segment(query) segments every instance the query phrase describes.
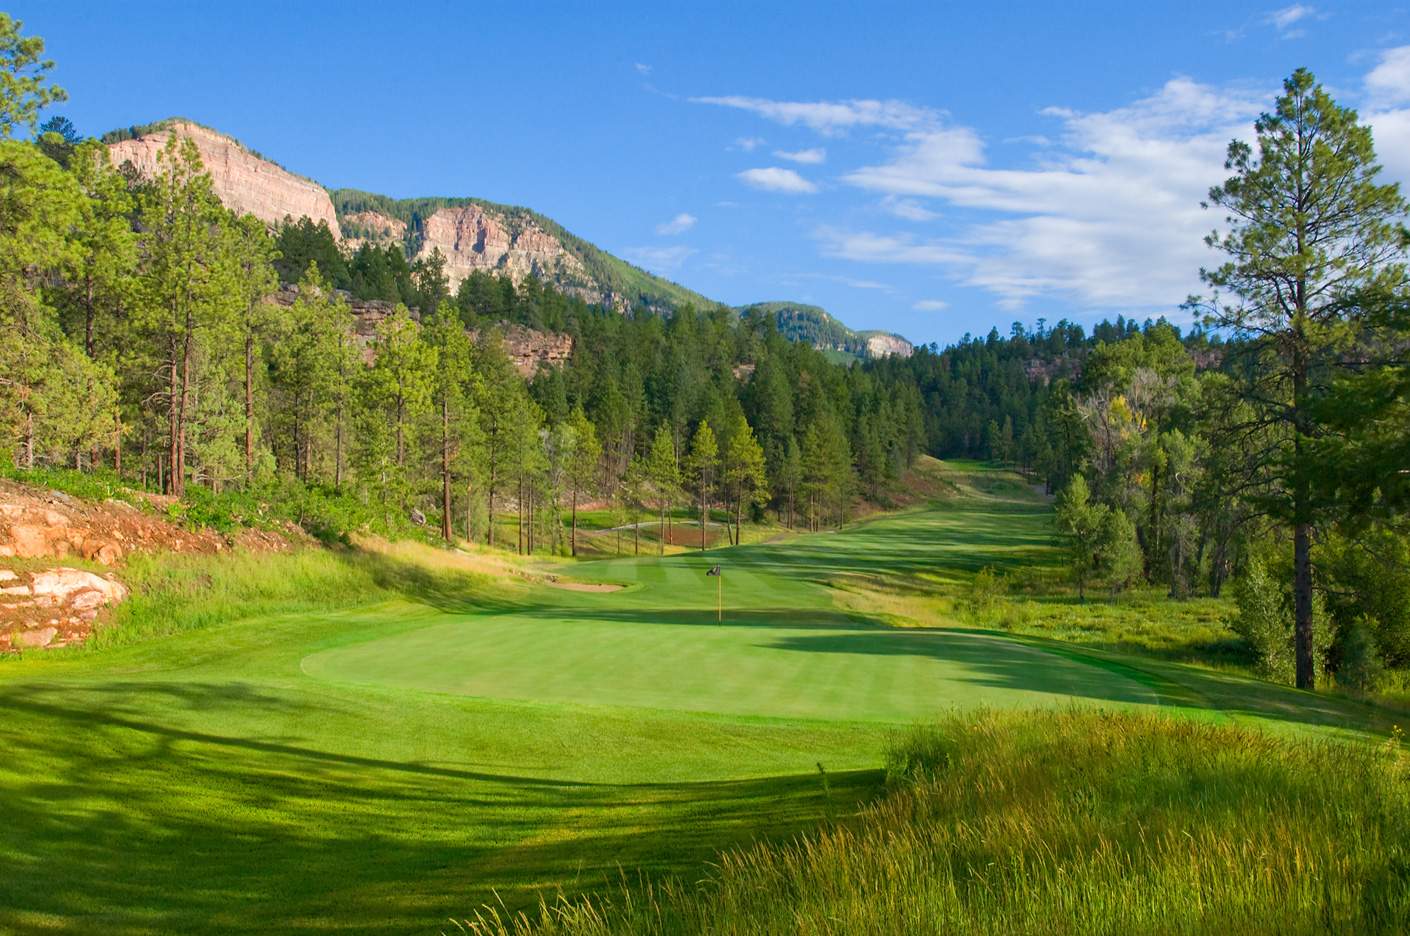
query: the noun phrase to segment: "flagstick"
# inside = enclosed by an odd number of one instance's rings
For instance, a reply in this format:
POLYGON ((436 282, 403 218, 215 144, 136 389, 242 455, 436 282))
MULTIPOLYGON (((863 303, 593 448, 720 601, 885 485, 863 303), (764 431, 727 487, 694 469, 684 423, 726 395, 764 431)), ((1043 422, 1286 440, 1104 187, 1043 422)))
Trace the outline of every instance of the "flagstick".
POLYGON ((717 577, 717 582, 718 622, 722 622, 722 574, 717 577))

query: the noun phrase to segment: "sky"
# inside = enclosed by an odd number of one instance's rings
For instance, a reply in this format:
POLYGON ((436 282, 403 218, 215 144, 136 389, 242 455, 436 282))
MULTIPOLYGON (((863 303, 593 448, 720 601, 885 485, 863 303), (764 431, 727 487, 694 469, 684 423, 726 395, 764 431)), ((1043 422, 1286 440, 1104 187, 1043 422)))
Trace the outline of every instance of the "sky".
POLYGON ((881 328, 925 344, 1065 319, 1086 325, 1119 315, 1189 321, 1180 304, 1201 289, 1199 269, 1220 262, 1202 238, 1224 219, 1199 203, 1225 176, 1223 156, 1230 139, 1253 139, 1253 123, 1297 67, 1309 67, 1339 103, 1356 108, 1373 129, 1386 180, 1410 183, 1410 12, 1392 2, 1265 4, 1236 2, 986 3, 640 3, 144 3, 43 1, 10 6, 27 34, 40 35, 70 100, 54 109, 86 135, 181 115, 213 127, 330 188, 352 187, 393 196, 474 196, 535 209, 602 248, 719 301, 735 305, 774 300, 816 303, 853 328, 881 328))

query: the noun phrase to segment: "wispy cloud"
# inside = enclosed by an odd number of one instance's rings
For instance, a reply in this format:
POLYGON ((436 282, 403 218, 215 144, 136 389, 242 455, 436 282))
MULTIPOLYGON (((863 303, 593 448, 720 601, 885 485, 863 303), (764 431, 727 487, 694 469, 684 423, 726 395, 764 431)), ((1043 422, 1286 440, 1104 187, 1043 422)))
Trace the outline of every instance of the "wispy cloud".
POLYGON ((1199 286, 1196 272, 1211 261, 1201 238, 1217 220, 1198 208, 1210 187, 1228 175, 1222 167, 1227 142, 1235 135, 1250 140, 1252 119, 1268 101, 1243 91, 1212 88, 1178 77, 1150 97, 1114 111, 1086 114, 1055 107, 1043 112, 1062 122, 1060 140, 1042 151, 1034 168, 990 168, 979 134, 966 127, 935 127, 908 133, 888 161, 847 173, 844 182, 895 199, 890 208, 919 196, 982 213, 980 219, 937 238, 825 228, 817 232, 828 255, 863 261, 941 265, 962 282, 996 293, 1004 305, 1017 305, 1038 294, 1056 294, 1094 305, 1147 307, 1177 304, 1199 286))
POLYGON ((1300 4, 1295 4, 1269 13, 1265 18, 1265 23, 1274 27, 1279 33, 1282 38, 1296 38, 1304 34, 1303 30, 1292 30, 1291 27, 1298 22, 1317 13, 1315 8, 1300 4))
POLYGON ((729 149, 733 150, 737 149, 746 152, 751 152, 759 146, 764 145, 765 139, 754 137, 740 137, 735 139, 729 149))
POLYGON ((679 269, 688 258, 698 252, 695 248, 682 246, 672 247, 636 247, 623 249, 622 254, 639 266, 655 272, 669 272, 679 269))
POLYGON ((923 126, 936 121, 939 116, 937 112, 895 100, 850 100, 834 102, 790 102, 740 96, 690 98, 692 102, 742 109, 786 126, 802 124, 825 136, 840 135, 855 127, 872 126, 902 130, 923 126))
POLYGON ((881 207, 889 213, 907 220, 922 222, 934 220, 940 217, 939 214, 926 208, 917 200, 910 198, 900 198, 894 195, 887 195, 881 202, 881 207))
POLYGON ((949 303, 937 300, 923 300, 914 303, 911 308, 918 311, 939 311, 948 307, 949 303))
POLYGON ((776 167, 750 169, 739 173, 736 176, 752 187, 762 190, 793 194, 814 193, 818 191, 817 186, 804 178, 793 170, 776 167))
POLYGON ((653 66, 640 63, 635 63, 636 68, 642 75, 650 75, 653 70, 653 66))
POLYGON ((815 148, 792 152, 774 150, 773 155, 779 158, 803 164, 823 164, 826 160, 826 150, 822 148, 815 148))
POLYGON ((699 219, 687 213, 681 213, 670 221, 657 225, 654 230, 657 235, 670 236, 679 235, 691 229, 699 219))

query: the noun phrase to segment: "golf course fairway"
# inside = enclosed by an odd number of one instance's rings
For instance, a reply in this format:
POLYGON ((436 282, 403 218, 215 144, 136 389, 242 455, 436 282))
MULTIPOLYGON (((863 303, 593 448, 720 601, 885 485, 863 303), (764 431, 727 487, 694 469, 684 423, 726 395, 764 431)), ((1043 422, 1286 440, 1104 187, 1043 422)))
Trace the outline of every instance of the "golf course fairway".
MULTIPOLYGON (((1051 565, 1047 502, 1021 495, 940 503, 830 533, 697 554, 558 565, 544 573, 627 586, 599 594, 468 576, 462 594, 424 593, 343 611, 222 616, 181 633, 100 649, 27 655, 0 663, 0 933, 438 933, 485 901, 530 907, 543 894, 586 892, 633 875, 694 875, 722 849, 808 832, 827 816, 846 815, 877 793, 884 750, 898 730, 954 707, 1166 706, 1208 717, 1334 727, 1346 723, 1341 710, 1317 711, 1283 690, 1240 677, 944 625, 897 629, 836 607, 827 580, 849 573, 923 572, 964 581, 975 568, 1051 565), (723 581, 704 574, 719 563, 723 581)), ((415 582, 374 553, 327 559, 415 582)))

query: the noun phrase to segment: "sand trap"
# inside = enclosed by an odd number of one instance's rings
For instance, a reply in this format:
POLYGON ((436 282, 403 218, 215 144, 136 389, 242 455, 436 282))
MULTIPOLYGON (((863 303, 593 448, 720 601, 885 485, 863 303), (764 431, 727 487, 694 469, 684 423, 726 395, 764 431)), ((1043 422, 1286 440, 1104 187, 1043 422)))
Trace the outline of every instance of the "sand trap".
POLYGON ((545 582, 548 586, 572 591, 602 593, 621 590, 624 586, 618 584, 594 583, 552 582, 545 582))

